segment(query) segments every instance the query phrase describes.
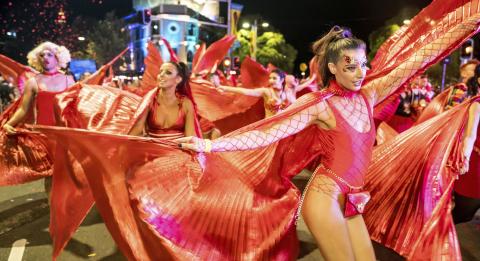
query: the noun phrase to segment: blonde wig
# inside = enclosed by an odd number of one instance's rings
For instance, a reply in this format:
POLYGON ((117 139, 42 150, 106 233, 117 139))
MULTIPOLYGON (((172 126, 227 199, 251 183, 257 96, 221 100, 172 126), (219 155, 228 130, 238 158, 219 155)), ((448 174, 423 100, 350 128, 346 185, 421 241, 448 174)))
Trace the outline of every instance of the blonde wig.
POLYGON ((29 65, 35 69, 41 72, 44 70, 41 62, 39 58, 40 53, 45 50, 51 51, 55 56, 58 62, 59 68, 66 68, 71 59, 70 52, 66 47, 55 44, 47 41, 42 43, 28 53, 27 57, 29 65))

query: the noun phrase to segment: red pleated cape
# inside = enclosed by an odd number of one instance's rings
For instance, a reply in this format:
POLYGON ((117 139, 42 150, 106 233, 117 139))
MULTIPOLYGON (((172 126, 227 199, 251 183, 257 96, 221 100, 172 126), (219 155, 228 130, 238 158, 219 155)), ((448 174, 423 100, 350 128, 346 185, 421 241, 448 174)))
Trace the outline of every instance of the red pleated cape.
POLYGON ((418 125, 375 148, 366 179, 366 189, 370 191, 372 198, 368 205, 364 217, 372 239, 392 249, 411 260, 461 260, 461 255, 450 211, 452 207, 452 192, 454 183, 459 174, 459 169, 462 163, 462 148, 461 143, 470 105, 475 101, 480 101, 478 96, 469 101, 418 125))

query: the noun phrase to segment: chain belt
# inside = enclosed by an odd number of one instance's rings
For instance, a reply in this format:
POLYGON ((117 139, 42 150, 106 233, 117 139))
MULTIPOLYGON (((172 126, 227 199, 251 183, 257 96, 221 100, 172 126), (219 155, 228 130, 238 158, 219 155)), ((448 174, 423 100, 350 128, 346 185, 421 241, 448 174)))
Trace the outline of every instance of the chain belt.
POLYGON ((295 215, 295 224, 297 224, 298 219, 300 216, 305 196, 309 188, 312 181, 314 180, 317 173, 320 168, 321 168, 325 169, 328 173, 332 175, 339 181, 351 189, 355 190, 359 190, 363 188, 363 185, 358 187, 357 186, 353 186, 351 185, 342 178, 336 175, 333 170, 330 169, 326 167, 322 164, 320 164, 318 168, 315 170, 307 183, 301 198, 299 204, 297 211, 295 215))
POLYGON ((316 169, 323 168, 325 170, 343 184, 350 188, 350 189, 357 190, 362 189, 363 187, 363 185, 359 186, 353 186, 351 185, 346 181, 342 178, 337 175, 336 175, 334 171, 328 168, 322 164, 320 164, 320 166, 316 169))

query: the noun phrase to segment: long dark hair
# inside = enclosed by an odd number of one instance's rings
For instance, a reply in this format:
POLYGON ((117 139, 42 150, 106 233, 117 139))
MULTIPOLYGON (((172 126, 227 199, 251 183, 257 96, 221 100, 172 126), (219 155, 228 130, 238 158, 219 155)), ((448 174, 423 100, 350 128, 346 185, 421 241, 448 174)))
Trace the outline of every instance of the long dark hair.
POLYGON ((274 73, 278 75, 283 82, 282 85, 282 89, 286 88, 285 87, 285 83, 286 73, 278 68, 273 70, 269 73, 274 73))
POLYGON ((330 71, 328 67, 328 63, 337 63, 343 50, 348 50, 362 48, 366 51, 366 45, 363 41, 359 39, 354 37, 349 29, 338 26, 334 26, 328 33, 318 40, 312 44, 312 49, 315 55, 315 58, 318 64, 319 75, 323 84, 323 86, 327 86, 330 80, 334 79, 334 75, 330 71))
POLYGON ((167 63, 173 64, 176 68, 178 72, 178 74, 181 78, 182 80, 176 87, 176 92, 181 95, 185 96, 189 96, 189 87, 188 83, 190 76, 190 72, 187 65, 182 62, 178 62, 170 61, 167 63))
POLYGON ((479 85, 478 81, 480 77, 480 65, 477 65, 475 68, 474 72, 474 76, 469 79, 468 78, 467 85, 468 89, 467 91, 467 95, 470 97, 475 96, 479 94, 479 85))

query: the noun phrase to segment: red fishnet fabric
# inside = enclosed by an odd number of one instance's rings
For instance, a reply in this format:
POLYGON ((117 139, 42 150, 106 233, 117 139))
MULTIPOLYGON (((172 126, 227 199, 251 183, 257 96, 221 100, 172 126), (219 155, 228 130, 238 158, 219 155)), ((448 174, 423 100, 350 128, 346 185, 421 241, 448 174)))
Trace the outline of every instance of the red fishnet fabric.
POLYGON ((321 175, 327 175, 337 182, 344 193, 351 191, 353 187, 360 188, 363 186, 365 174, 371 157, 372 149, 375 138, 375 131, 370 111, 367 107, 366 100, 365 101, 360 93, 350 98, 352 101, 348 103, 348 98, 335 96, 328 100, 329 105, 333 112, 336 123, 336 127, 331 132, 333 142, 331 147, 325 148, 326 153, 322 159, 322 164, 333 172, 336 176, 328 172, 323 171, 321 175), (354 127, 362 126, 361 132, 354 127))
POLYGON ((312 106, 291 117, 290 117, 275 125, 271 128, 265 131, 253 130, 234 137, 222 138, 216 140, 212 142, 212 151, 238 151, 264 147, 289 136, 297 133, 305 128, 318 118, 318 115, 327 113, 325 104, 322 106, 312 106))
MULTIPOLYGON (((326 195, 331 197, 332 199, 337 200, 333 195, 337 195, 343 192, 340 186, 333 180, 325 175, 321 174, 316 174, 311 183, 306 189, 304 193, 307 193, 308 190, 313 190, 317 192, 322 193, 326 195)), ((299 213, 301 210, 301 204, 299 207, 299 213)))

